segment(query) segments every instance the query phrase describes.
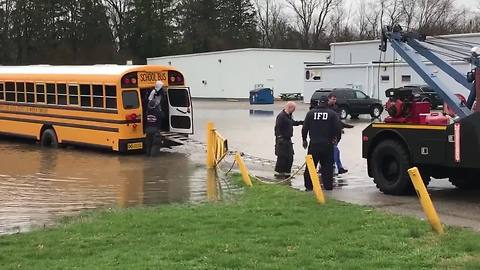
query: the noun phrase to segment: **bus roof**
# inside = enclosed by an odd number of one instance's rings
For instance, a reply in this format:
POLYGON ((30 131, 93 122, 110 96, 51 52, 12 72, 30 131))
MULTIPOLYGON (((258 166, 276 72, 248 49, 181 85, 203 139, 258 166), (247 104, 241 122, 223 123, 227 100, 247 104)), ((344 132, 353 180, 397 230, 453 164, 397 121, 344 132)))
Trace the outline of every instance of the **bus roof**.
MULTIPOLYGON (((0 66, 0 74, 47 74, 70 75, 122 75, 130 71, 133 71, 145 69, 147 67, 155 67, 150 65, 104 65, 62 66, 40 65, 32 65, 30 66, 0 66)), ((165 69, 173 69, 173 67, 169 67, 165 69)))

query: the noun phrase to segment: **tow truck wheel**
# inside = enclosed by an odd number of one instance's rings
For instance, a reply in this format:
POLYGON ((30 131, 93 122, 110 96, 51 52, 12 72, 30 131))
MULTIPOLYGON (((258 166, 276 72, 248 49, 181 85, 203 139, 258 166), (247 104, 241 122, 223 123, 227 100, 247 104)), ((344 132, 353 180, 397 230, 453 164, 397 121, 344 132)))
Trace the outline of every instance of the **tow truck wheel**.
POLYGON ((379 190, 386 194, 399 195, 403 195, 411 193, 413 189, 407 170, 411 167, 407 150, 399 142, 392 140, 386 140, 379 143, 375 148, 372 153, 370 164, 371 165, 375 184, 379 190))
POLYGON ((469 190, 480 190, 480 181, 475 181, 475 179, 470 179, 473 177, 450 177, 449 180, 453 185, 460 189, 469 190))

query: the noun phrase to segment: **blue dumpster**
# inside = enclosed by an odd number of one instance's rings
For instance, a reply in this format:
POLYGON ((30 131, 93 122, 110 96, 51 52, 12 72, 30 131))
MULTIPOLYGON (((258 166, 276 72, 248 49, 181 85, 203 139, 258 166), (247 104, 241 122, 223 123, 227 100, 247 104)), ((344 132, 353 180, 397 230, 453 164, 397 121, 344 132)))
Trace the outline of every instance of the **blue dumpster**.
POLYGON ((273 90, 269 88, 258 88, 260 89, 251 90, 250 93, 250 104, 273 104, 274 102, 274 97, 273 90))

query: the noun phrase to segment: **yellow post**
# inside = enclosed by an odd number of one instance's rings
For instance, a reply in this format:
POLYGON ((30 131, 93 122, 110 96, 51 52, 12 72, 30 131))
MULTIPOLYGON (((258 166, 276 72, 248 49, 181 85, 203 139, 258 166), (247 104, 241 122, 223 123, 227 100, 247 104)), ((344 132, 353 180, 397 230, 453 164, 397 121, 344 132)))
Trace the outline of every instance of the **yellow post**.
POLYGON ((442 234, 444 233, 443 227, 438 216, 427 190, 419 172, 417 167, 414 167, 408 170, 410 177, 420 201, 423 209, 432 227, 437 233, 442 234))
POLYGON ((248 187, 252 187, 253 186, 251 181, 247 167, 245 165, 243 160, 238 152, 237 152, 235 156, 235 159, 240 169, 242 176, 242 178, 244 182, 248 187))
POLYGON ((307 167, 313 186, 313 190, 315 194, 317 201, 321 204, 325 204, 325 199, 320 183, 320 179, 314 164, 312 155, 307 155, 306 158, 306 163, 307 167))
POLYGON ((209 201, 217 201, 218 199, 217 182, 218 184, 217 172, 215 168, 208 168, 207 171, 207 197, 209 201))
POLYGON ((215 146, 215 128, 213 123, 212 122, 208 122, 207 127, 207 168, 214 168, 215 166, 215 154, 214 150, 215 146))

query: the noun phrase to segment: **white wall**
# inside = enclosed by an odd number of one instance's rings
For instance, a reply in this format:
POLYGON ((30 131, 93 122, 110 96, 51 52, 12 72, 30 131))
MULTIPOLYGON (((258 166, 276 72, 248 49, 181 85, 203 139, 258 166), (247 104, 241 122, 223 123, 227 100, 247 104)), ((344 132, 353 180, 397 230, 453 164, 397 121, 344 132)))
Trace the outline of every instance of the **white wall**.
MULTIPOLYGON (((381 54, 380 49, 379 51, 380 40, 375 40, 371 41, 357 41, 353 42, 331 43, 331 60, 332 64, 365 64, 380 60, 380 56, 382 61, 392 61, 395 59, 404 62, 402 58, 396 53, 394 51, 390 44, 387 45, 387 51, 381 54)), ((476 43, 480 43, 480 33, 475 33, 471 34, 463 34, 442 36, 456 40, 465 41, 476 43)), ((440 51, 446 51, 442 49, 434 48, 440 51)), ((427 38, 427 40, 432 40, 431 38, 427 38)), ((441 57, 445 59, 442 55, 441 57)))
POLYGON ((304 76, 303 78, 304 61, 326 62, 330 52, 323 51, 282 50, 266 49, 243 49, 237 50, 187 55, 152 58, 147 59, 147 64, 160 65, 170 65, 175 67, 184 74, 187 85, 191 87, 192 97, 211 98, 249 98, 249 91, 260 85, 273 88, 276 97, 281 93, 288 93, 303 92, 304 76))
MULTIPOLYGON (((398 63, 394 68, 392 64, 382 64, 379 69, 378 64, 355 65, 334 65, 318 67, 306 67, 305 70, 321 78, 320 80, 314 80, 312 75, 309 80, 304 80, 304 102, 309 103, 311 97, 314 91, 323 88, 339 88, 346 87, 361 90, 371 97, 379 98, 384 101, 386 100, 385 93, 386 88, 399 87, 411 84, 425 84, 421 77, 417 74, 407 65, 403 63, 398 63), (402 76, 409 76, 411 81, 402 81, 402 76), (380 80, 382 76, 388 76, 390 80, 386 81, 380 80)), ((451 78, 431 64, 427 64, 431 72, 434 72, 449 89, 454 93, 460 93, 464 95, 468 95, 468 90, 453 80, 451 78)), ((457 70, 465 74, 472 69, 468 63, 451 63, 457 70)))

